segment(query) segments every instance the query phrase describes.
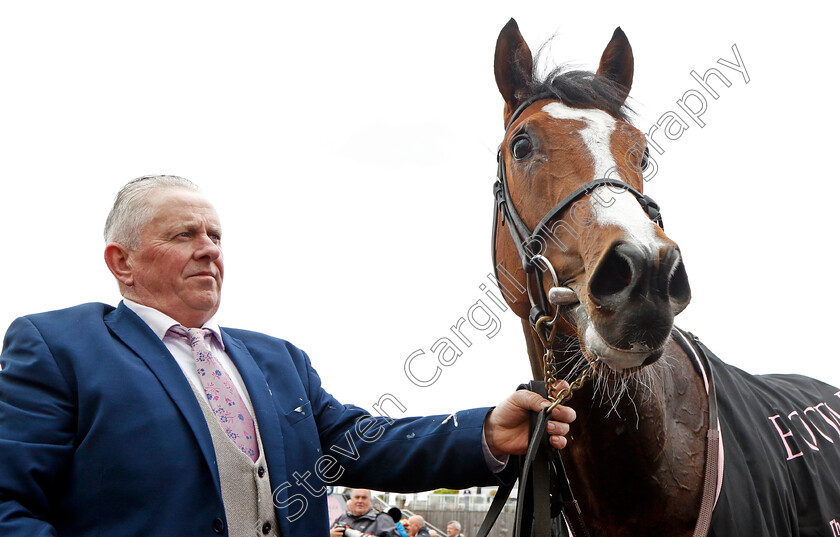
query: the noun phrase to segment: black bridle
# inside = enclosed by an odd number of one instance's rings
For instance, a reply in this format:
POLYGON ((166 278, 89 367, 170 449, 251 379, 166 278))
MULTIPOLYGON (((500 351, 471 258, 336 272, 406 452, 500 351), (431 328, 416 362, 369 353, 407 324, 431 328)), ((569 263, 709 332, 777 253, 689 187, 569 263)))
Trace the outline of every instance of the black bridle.
MULTIPOLYGON (((526 273, 526 285, 531 303, 530 321, 533 327, 538 318, 547 314, 548 304, 542 282, 542 278, 534 274, 538 261, 542 261, 545 267, 553 273, 555 287, 563 283, 558 281, 550 263, 540 254, 541 244, 538 238, 545 232, 552 221, 580 196, 591 193, 595 188, 602 186, 611 186, 623 189, 633 194, 651 220, 662 228, 663 224, 658 204, 651 198, 641 193, 625 182, 617 179, 601 178, 585 183, 557 203, 540 221, 532 231, 525 224, 512 202, 506 174, 506 163, 500 146, 497 155, 497 179, 493 186, 495 205, 491 248, 496 280, 499 281, 496 257, 496 232, 501 214, 501 224, 507 226, 520 258, 522 267, 526 273), (531 289, 532 279, 537 287, 536 300, 531 289)), ((547 99, 558 99, 555 95, 543 93, 526 100, 514 112, 507 123, 504 140, 511 127, 524 111, 538 100, 547 99)))

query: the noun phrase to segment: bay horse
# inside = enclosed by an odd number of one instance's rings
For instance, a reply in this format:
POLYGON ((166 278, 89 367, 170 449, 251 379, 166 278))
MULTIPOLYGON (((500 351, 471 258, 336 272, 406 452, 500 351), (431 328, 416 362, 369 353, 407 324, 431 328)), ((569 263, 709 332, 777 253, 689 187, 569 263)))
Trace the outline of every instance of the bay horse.
POLYGON ((534 75, 534 59, 513 18, 498 35, 494 65, 496 83, 504 101, 505 134, 498 153, 499 173, 495 186, 496 210, 493 233, 493 260, 499 285, 511 309, 521 318, 535 380, 580 379, 570 404, 578 413, 561 456, 591 536, 680 537, 705 534, 727 536, 840 536, 840 389, 799 376, 753 376, 723 363, 692 335, 674 328, 674 317, 690 303, 691 290, 679 246, 665 234, 657 204, 643 193, 648 155, 645 136, 630 123, 626 101, 633 81, 634 59, 627 36, 618 27, 603 52, 596 73, 556 69, 542 79, 534 75), (701 530, 701 506, 710 514, 701 530))

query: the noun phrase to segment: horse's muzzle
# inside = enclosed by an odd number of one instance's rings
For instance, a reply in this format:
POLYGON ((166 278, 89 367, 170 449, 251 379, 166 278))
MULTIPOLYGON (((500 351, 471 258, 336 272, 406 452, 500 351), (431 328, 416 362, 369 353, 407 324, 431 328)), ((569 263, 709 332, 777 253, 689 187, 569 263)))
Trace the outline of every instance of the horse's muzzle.
MULTIPOLYGON (((587 342, 599 347, 602 353, 615 355, 620 369, 645 365, 658 359, 673 327, 674 316, 687 306, 691 296, 689 283, 678 247, 669 241, 663 241, 658 250, 652 250, 630 241, 616 241, 602 256, 589 282, 587 311, 591 324, 587 332, 587 342)), ((609 356, 599 356, 611 366, 609 356)))

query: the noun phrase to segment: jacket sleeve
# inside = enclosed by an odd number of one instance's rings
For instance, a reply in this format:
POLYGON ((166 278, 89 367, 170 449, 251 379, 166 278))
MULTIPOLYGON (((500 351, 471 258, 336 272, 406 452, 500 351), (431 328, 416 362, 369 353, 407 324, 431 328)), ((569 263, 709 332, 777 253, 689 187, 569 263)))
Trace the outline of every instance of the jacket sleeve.
POLYGON ((0 533, 5 537, 36 537, 55 536, 56 532, 47 519, 55 491, 73 455, 76 417, 73 391, 58 366, 47 344, 35 326, 27 318, 18 318, 10 327, 6 334, 0 361, 0 456, 0 533))
MULTIPOLYGON (((450 415, 399 418, 395 415, 374 415, 356 406, 342 404, 322 388, 320 378, 304 353, 306 371, 301 373, 311 404, 324 454, 335 458, 341 466, 341 475, 334 484, 400 492, 415 492, 444 487, 458 489, 479 485, 497 485, 502 482, 487 466, 482 445, 483 421, 490 408, 469 409, 450 415)), ((395 414, 393 405, 387 410, 395 414)))

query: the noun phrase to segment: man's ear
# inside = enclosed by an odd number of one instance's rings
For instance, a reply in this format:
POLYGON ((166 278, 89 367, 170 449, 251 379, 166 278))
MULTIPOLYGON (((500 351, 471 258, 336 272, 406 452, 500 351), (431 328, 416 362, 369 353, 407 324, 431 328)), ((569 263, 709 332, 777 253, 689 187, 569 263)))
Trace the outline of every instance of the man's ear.
POLYGON ((129 258, 129 250, 120 243, 112 242, 105 247, 104 257, 106 264, 110 271, 121 284, 129 287, 134 284, 134 280, 131 266, 129 258))

